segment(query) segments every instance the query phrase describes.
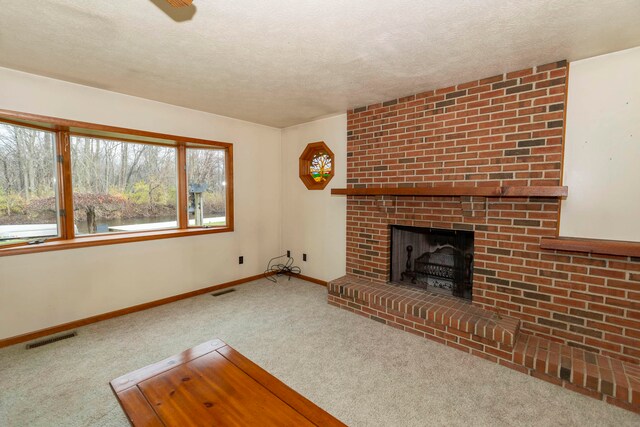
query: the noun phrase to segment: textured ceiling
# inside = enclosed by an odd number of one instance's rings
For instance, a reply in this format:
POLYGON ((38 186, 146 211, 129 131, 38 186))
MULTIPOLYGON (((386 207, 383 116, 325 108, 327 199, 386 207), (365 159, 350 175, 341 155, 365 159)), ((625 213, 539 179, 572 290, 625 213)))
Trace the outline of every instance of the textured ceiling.
POLYGON ((293 125, 358 106, 561 59, 575 60, 640 45, 640 0, 430 0, 194 0, 195 13, 176 22, 162 11, 163 0, 0 0, 0 66, 278 127, 293 125))

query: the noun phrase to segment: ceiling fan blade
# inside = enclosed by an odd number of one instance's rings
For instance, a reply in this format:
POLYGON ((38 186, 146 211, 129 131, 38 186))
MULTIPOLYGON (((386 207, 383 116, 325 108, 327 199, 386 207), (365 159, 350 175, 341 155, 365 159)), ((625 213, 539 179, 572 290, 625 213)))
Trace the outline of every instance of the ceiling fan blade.
POLYGON ((184 7, 189 6, 192 4, 193 0, 166 0, 171 6, 176 7, 184 7))

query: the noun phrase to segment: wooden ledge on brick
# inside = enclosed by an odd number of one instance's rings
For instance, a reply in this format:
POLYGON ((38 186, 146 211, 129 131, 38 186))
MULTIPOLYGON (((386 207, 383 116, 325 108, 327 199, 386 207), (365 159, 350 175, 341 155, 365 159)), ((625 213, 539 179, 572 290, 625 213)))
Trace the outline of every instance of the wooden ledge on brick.
POLYGON ((335 188, 331 189, 331 195, 372 196, 401 196, 418 197, 422 196, 426 197, 431 196, 468 196, 491 197, 513 197, 517 198, 528 197, 543 197, 547 198, 558 197, 567 197, 568 193, 568 186, 483 186, 477 187, 448 185, 446 186, 408 187, 377 187, 355 188, 335 188))
POLYGON ((388 315, 394 317, 387 320, 400 324, 407 321, 414 323, 423 323, 428 326, 441 326, 446 328, 448 332, 457 336, 457 332, 464 332, 476 337, 476 341, 488 340, 492 346, 513 348, 518 333, 520 321, 515 318, 504 316, 475 306, 462 299, 398 285, 375 282, 348 275, 328 283, 328 294, 344 300, 353 309, 364 307, 378 312, 370 314, 371 318, 384 320, 388 315))
POLYGON ((631 242, 608 240, 562 237, 560 238, 542 238, 539 246, 543 249, 548 249, 565 251, 592 253, 623 256, 640 257, 640 242, 631 242))

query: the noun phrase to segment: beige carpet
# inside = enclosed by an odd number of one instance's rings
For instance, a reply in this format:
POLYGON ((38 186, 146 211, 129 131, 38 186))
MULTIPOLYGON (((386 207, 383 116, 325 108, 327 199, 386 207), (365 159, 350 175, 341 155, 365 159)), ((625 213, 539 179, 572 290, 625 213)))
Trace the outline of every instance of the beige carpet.
POLYGON ((205 295, 80 328, 76 338, 29 350, 20 345, 0 350, 0 426, 124 426, 128 424, 107 383, 115 377, 157 361, 212 338, 222 339, 301 393, 349 425, 356 426, 460 426, 475 425, 501 426, 524 425, 551 426, 640 426, 640 416, 535 379, 436 343, 394 329, 328 305, 324 287, 298 280, 284 278, 277 284, 264 280, 238 286, 236 292, 219 297, 205 295))

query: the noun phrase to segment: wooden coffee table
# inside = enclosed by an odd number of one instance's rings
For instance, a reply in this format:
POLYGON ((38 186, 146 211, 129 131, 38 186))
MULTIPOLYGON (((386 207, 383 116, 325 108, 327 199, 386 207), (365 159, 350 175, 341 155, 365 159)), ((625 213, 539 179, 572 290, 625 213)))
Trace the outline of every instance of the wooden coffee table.
POLYGON ((254 426, 345 426, 341 422, 299 394, 220 340, 214 340, 199 345, 162 361, 137 370, 113 380, 110 384, 128 418, 134 426, 254 426))

